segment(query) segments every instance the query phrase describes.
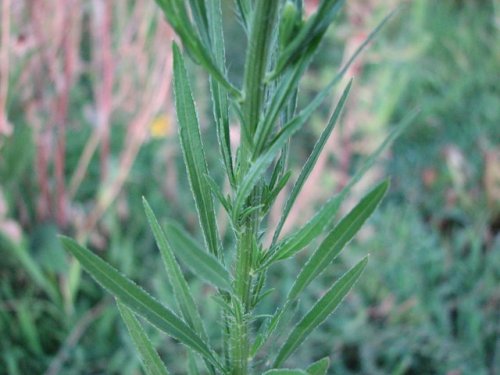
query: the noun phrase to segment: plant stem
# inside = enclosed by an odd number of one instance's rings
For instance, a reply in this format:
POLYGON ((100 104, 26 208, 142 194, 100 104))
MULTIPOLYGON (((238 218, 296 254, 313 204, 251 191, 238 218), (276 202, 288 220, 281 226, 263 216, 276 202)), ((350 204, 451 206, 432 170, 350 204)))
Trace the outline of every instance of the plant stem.
MULTIPOLYGON (((256 0, 250 32, 243 84, 244 98, 242 105, 242 138, 240 154, 240 176, 244 175, 250 164, 250 158, 253 153, 252 143, 255 130, 259 121, 266 89, 264 81, 267 66, 272 33, 279 3, 278 1, 256 0)), ((231 342, 232 375, 244 375, 248 374, 250 339, 249 321, 248 317, 252 304, 251 288, 252 284, 252 269, 256 248, 260 218, 258 210, 247 217, 241 224, 241 231, 237 243, 235 289, 237 301, 232 304, 238 312, 230 328, 231 342)), ((258 186, 247 201, 247 207, 257 207, 261 202, 260 188, 258 186)))

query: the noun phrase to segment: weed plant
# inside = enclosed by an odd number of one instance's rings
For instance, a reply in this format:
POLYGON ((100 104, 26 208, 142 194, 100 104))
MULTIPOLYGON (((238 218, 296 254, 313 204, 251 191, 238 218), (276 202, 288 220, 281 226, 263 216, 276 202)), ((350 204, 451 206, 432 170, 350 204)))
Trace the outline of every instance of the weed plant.
MULTIPOLYGON (((165 374, 169 373, 146 333, 140 317, 184 345, 190 354, 185 370, 191 374, 326 374, 329 366, 328 357, 296 369, 285 369, 287 360, 314 330, 331 315, 358 279, 366 266, 368 257, 362 258, 333 284, 289 330, 289 324, 303 292, 333 262, 378 206, 389 186, 388 180, 380 182, 344 217, 334 225, 333 221, 344 198, 385 147, 396 137, 402 127, 398 127, 365 163, 343 190, 326 202, 305 225, 282 237, 281 232, 288 215, 339 117, 346 102, 352 82, 345 87, 321 135, 291 188, 278 225, 272 229, 267 224, 268 214, 279 193, 288 188, 291 175, 287 165, 290 142, 341 79, 356 56, 386 21, 387 17, 316 97, 302 109, 296 109, 299 81, 313 58, 328 27, 341 10, 344 1, 324 0, 309 18, 304 19, 302 1, 235 0, 235 9, 248 38, 242 86, 237 87, 227 79, 220 0, 156 0, 180 40, 184 51, 209 74, 211 93, 221 164, 230 189, 224 192, 208 170, 203 141, 184 55, 177 43, 173 45, 175 102, 183 157, 204 241, 201 245, 182 227, 174 223, 160 224, 149 204, 144 199, 144 208, 163 260, 176 302, 176 307, 166 307, 109 264, 70 238, 61 237, 62 244, 100 284, 115 296, 119 310, 148 374, 165 374), (266 274, 275 263, 289 260, 322 237, 297 275, 281 306, 265 315, 256 313, 259 304, 275 291, 266 284, 266 274), (220 318, 215 322, 208 322, 202 316, 180 263, 217 290, 212 299, 219 306, 220 318), (216 204, 220 204, 227 214, 235 246, 224 246, 218 229, 216 204), (240 134, 239 145, 235 150, 230 141, 229 125, 238 122, 240 134), (221 324, 221 338, 209 337, 207 325, 221 324), (268 245, 264 240, 269 232, 272 239, 268 245)), ((412 119, 412 113, 402 124, 412 119)))

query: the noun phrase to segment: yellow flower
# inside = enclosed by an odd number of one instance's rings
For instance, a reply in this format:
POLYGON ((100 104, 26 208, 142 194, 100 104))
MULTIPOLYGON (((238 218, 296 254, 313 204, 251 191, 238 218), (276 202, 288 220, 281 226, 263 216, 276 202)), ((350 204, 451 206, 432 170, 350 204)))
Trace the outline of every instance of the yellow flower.
POLYGON ((164 115, 159 115, 151 122, 150 127, 150 134, 152 138, 162 138, 166 137, 170 134, 171 130, 171 124, 170 119, 168 116, 164 115))

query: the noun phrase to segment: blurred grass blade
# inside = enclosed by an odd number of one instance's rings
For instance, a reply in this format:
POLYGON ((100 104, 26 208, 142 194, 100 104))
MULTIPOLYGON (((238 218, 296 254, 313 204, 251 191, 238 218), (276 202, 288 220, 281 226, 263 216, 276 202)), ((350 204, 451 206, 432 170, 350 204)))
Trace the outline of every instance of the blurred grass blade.
POLYGON ((373 165, 378 159, 383 151, 387 149, 392 143, 395 139, 399 137, 404 130, 412 123, 420 112, 420 109, 414 109, 408 113, 399 123, 394 126, 390 133, 386 138, 375 151, 364 160, 361 166, 354 176, 350 180, 343 190, 343 191, 347 191, 351 189, 364 175, 373 165))
POLYGON ((363 198, 340 222, 327 236, 308 260, 297 277, 290 291, 287 299, 292 301, 296 299, 303 290, 309 285, 312 280, 320 275, 324 270, 339 254, 345 246, 355 235, 377 207, 385 195, 389 186, 389 180, 381 183, 363 198))
POLYGON ((217 367, 221 368, 220 364, 206 343, 183 321, 170 310, 155 299, 140 287, 132 281, 124 276, 114 268, 89 250, 81 246, 70 238, 64 236, 60 236, 61 241, 65 249, 78 259, 85 270, 90 273, 94 279, 135 313, 141 316, 158 328, 162 330, 172 337, 199 353, 217 367))
POLYGON ((329 367, 330 366, 330 362, 329 357, 325 357, 310 365, 306 370, 307 374, 310 375, 326 375, 329 367))
POLYGON ((166 237, 151 208, 143 197, 143 204, 146 215, 162 257, 167 273, 168 277, 173 289, 174 294, 182 315, 187 324, 202 338, 206 340, 206 335, 201 318, 188 285, 175 258, 169 242, 166 237))
POLYGON ((0 249, 5 249, 13 255, 22 265, 27 273, 35 284, 42 289, 49 297, 54 304, 61 304, 61 297, 55 285, 51 281, 43 272, 39 264, 27 250, 25 246, 16 243, 0 232, 0 249))
POLYGON ((307 375, 309 374, 305 371, 300 369, 273 369, 265 372, 263 375, 307 375))
POLYGON ((178 225, 169 222, 165 227, 165 231, 176 255, 181 259, 183 263, 191 269, 194 274, 218 288, 227 291, 231 291, 231 278, 229 273, 219 262, 214 256, 204 251, 198 243, 186 232, 178 225))
POLYGON ((179 127, 181 144, 188 177, 195 201, 201 227, 208 250, 217 257, 221 256, 219 249, 220 243, 216 221, 216 215, 210 190, 206 188, 205 174, 208 175, 208 170, 203 146, 201 138, 198 120, 187 73, 181 53, 175 42, 173 46, 174 62, 174 89, 177 115, 179 123, 179 127))
POLYGON ((358 279, 366 266, 369 257, 365 257, 355 266, 345 273, 313 307, 295 327, 282 347, 272 367, 279 366, 291 355, 313 330, 325 320, 336 308, 341 302, 358 279))
POLYGON ((43 348, 42 339, 43 333, 40 331, 39 326, 36 322, 36 316, 33 310, 32 304, 27 300, 21 300, 16 307, 15 310, 17 317, 16 325, 22 336, 26 341, 27 348, 37 356, 42 356, 44 352, 43 348))
POLYGON ((275 243, 281 231, 287 217, 304 184, 314 167, 336 123, 345 104, 352 85, 352 78, 344 90, 344 91, 328 123, 314 147, 309 157, 303 167, 291 191, 287 200, 278 224, 273 236, 273 243, 275 243))
POLYGON ((400 9, 400 7, 395 9, 382 19, 382 20, 370 33, 364 40, 361 44, 354 52, 349 59, 344 65, 337 75, 340 79, 347 71, 352 64, 360 54, 382 29, 385 25, 400 9))
POLYGON ((188 374, 191 375, 200 375, 200 374, 194 353, 191 351, 189 351, 188 358, 188 374))
POLYGON ((140 356, 143 367, 147 375, 168 375, 169 373, 150 340, 147 336, 143 328, 130 309, 123 304, 117 299, 117 304, 120 314, 126 325, 135 347, 140 356))

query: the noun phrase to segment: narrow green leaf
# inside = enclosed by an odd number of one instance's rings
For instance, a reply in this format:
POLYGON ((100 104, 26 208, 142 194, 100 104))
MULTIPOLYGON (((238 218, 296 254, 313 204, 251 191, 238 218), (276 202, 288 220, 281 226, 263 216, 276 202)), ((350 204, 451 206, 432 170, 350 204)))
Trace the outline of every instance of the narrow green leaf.
POLYGON ((330 361, 328 357, 324 357, 310 365, 306 370, 306 372, 310 375, 326 375, 329 367, 330 365, 330 361))
POLYGON ((291 235, 286 237, 275 245, 271 247, 269 254, 265 259, 265 261, 261 267, 266 267, 275 261, 284 259, 289 256, 294 254, 306 246, 315 238, 322 233, 326 225, 332 220, 342 201, 352 188, 373 165, 380 156, 392 143, 414 120, 420 111, 414 110, 409 113, 400 123, 396 125, 387 137, 376 150, 363 161, 361 166, 345 187, 340 194, 330 200, 310 221, 297 231, 291 235), (323 222, 321 226, 316 225, 323 222), (330 221, 324 221, 330 219, 330 221))
POLYGON ((316 13, 313 14, 305 23, 301 28, 298 33, 291 41, 280 55, 276 66, 273 73, 273 77, 277 76, 285 68, 298 59, 305 48, 315 39, 319 42, 322 38, 328 27, 337 13, 341 10, 345 0, 337 0, 335 1, 322 1, 316 13))
POLYGON ((270 249, 269 254, 265 259, 261 267, 262 268, 266 267, 277 261, 289 258, 307 246, 322 233, 327 226, 331 224, 345 196, 344 191, 327 201, 315 215, 305 224, 300 228, 285 238, 270 249))
POLYGON ((298 301, 291 301, 287 300, 284 306, 278 308, 274 314, 270 319, 266 321, 256 338, 252 347, 252 357, 260 350, 275 331, 280 332, 280 328, 284 325, 294 316, 299 305, 298 301))
POLYGON ((390 133, 386 138, 375 151, 364 160, 361 166, 354 176, 351 179, 344 189, 344 191, 350 190, 364 175, 373 165, 380 156, 384 150, 386 150, 392 143, 395 139, 399 137, 404 130, 412 123, 420 112, 419 109, 414 109, 407 114, 399 123, 394 126, 390 133))
POLYGON ((297 117, 300 117, 300 121, 306 121, 310 116, 319 106, 332 89, 342 78, 359 55, 366 47, 375 37, 380 31, 389 19, 393 17, 397 10, 395 10, 385 17, 377 26, 368 36, 363 42, 355 51, 348 60, 334 77, 316 96, 299 114, 297 117))
POLYGON ((222 71, 218 68, 210 50, 210 46, 199 38, 195 31, 196 29, 189 18, 184 0, 155 0, 163 12, 167 20, 171 25, 181 40, 184 47, 190 56, 197 62, 203 65, 205 68, 217 82, 226 88, 232 96, 239 99, 241 94, 227 79, 222 71))
POLYGON ((146 215, 162 257, 169 280, 173 288, 174 294, 182 315, 187 324, 202 338, 206 340, 206 335, 201 318, 188 285, 176 260, 169 242, 155 216, 153 211, 145 199, 143 197, 143 203, 146 215))
POLYGON ((188 361, 188 374, 191 375, 200 375, 200 374, 196 361, 195 356, 192 351, 189 352, 188 361))
POLYGON ((273 236, 273 243, 276 242, 283 227, 285 221, 304 184, 314 167, 338 119, 344 106, 350 91, 352 84, 352 79, 351 79, 345 89, 328 123, 314 147, 309 157, 303 167, 296 182, 294 184, 287 200, 278 224, 273 236))
POLYGON ((243 81, 244 100, 242 104, 243 124, 251 138, 246 141, 252 143, 256 128, 262 113, 262 107, 266 91, 264 80, 269 61, 273 39, 272 34, 279 4, 277 1, 255 0, 251 23, 249 30, 248 47, 246 53, 243 81))
POLYGON ((302 17, 301 13, 295 3, 291 1, 287 0, 285 4, 282 9, 278 31, 278 38, 280 50, 283 50, 290 41, 295 35, 296 30, 300 27, 302 22, 301 17, 302 17))
POLYGON ((368 259, 366 256, 365 258, 343 275, 312 308, 295 327, 282 347, 272 367, 279 366, 292 354, 311 332, 327 318, 338 306, 358 279, 366 266, 368 259))
POLYGON ((318 107, 327 95, 332 87, 339 80, 335 79, 330 83, 326 89, 321 91, 306 108, 305 108, 295 117, 286 124, 278 133, 270 143, 266 151, 253 162, 249 170, 244 177, 239 187, 233 204, 235 215, 239 215, 245 201, 278 154, 286 145, 295 132, 299 130, 318 107))
MULTIPOLYGON (((267 267, 275 261, 283 257, 279 255, 286 254, 295 253, 306 245, 324 230, 324 225, 318 230, 316 223, 321 223, 328 219, 328 216, 332 220, 343 199, 350 190, 361 178, 366 173, 379 157, 382 152, 387 149, 392 142, 412 123, 419 112, 417 109, 411 112, 398 124, 394 128, 381 145, 370 156, 365 159, 360 168, 340 194, 326 203, 317 215, 304 226, 295 233, 285 238, 268 252, 268 256, 264 257, 260 269, 267 267), (310 239, 305 239, 310 235, 310 239)), ((290 305, 288 302, 284 307, 276 312, 266 330, 259 335, 259 342, 254 351, 258 351, 273 333, 283 320, 282 318, 290 305)))
MULTIPOLYGON (((229 104, 227 90, 211 77, 210 82, 211 95, 213 106, 213 110, 217 133, 219 148, 229 181, 234 188, 235 180, 229 132, 229 104)), ((225 50, 221 4, 220 0, 207 1, 207 13, 211 42, 211 46, 214 53, 215 62, 221 71, 226 75, 225 54, 225 50)))
POLYGON ((289 180, 291 175, 291 171, 288 171, 278 180, 276 185, 272 191, 270 191, 268 196, 266 196, 266 210, 270 208, 271 204, 272 205, 279 194, 283 189, 285 187, 289 180))
POLYGON ((345 246, 354 236, 374 211, 384 196, 389 186, 389 180, 381 183, 363 198, 340 222, 326 237, 306 263, 297 277, 290 291, 287 299, 291 300, 295 300, 304 289, 309 285, 312 280, 320 275, 324 270, 340 253, 345 246))
POLYGON ((48 277, 46 277, 39 264, 32 256, 24 244, 18 244, 14 242, 9 238, 0 232, 0 248, 10 252, 13 256, 17 258, 32 280, 37 286, 44 290, 52 301, 54 303, 59 304, 61 300, 58 290, 48 277))
POLYGON ((273 369, 265 372, 263 375, 307 375, 309 374, 305 371, 300 369, 273 369))
POLYGON ((207 12, 206 5, 204 0, 189 0, 190 9, 193 16, 194 24, 205 46, 210 45, 209 29, 207 16, 207 12))
POLYGON ((143 317, 156 327, 202 355, 217 367, 222 368, 215 356, 205 342, 183 321, 170 310, 152 297, 140 287, 132 281, 121 274, 113 267, 87 249, 81 246, 70 238, 61 235, 60 239, 65 249, 77 258, 87 272, 100 284, 135 313, 143 317))
POLYGON ((208 175, 208 170, 203 145, 201 138, 198 120, 187 73, 182 56, 178 47, 175 43, 173 46, 174 62, 174 87, 177 115, 179 123, 180 137, 183 155, 190 184, 198 213, 199 219, 206 245, 210 252, 217 257, 221 256, 219 249, 220 243, 216 221, 216 215, 210 190, 206 188, 206 184, 205 175, 208 175))
POLYGON ((294 66, 292 70, 286 74, 284 78, 280 80, 276 91, 273 95, 267 111, 265 115, 259 123, 257 129, 254 140, 255 146, 254 156, 260 155, 273 128, 273 126, 279 114, 295 92, 297 88, 300 79, 310 63, 313 55, 311 51, 316 46, 312 43, 303 53, 300 62, 294 66))
POLYGON ((278 135, 271 146, 253 163, 243 179, 237 191, 233 204, 233 210, 234 214, 233 219, 236 223, 246 200, 250 195, 256 185, 260 182, 262 177, 275 158, 287 143, 290 137, 304 124, 305 120, 301 122, 301 119, 296 118, 286 125, 278 135))
POLYGON ((175 253, 182 261, 182 262, 192 270, 194 274, 218 288, 227 291, 231 291, 231 278, 228 271, 224 268, 214 256, 204 251, 198 243, 186 232, 180 227, 173 223, 167 223, 165 230, 173 249, 175 253))
POLYGON ((235 0, 236 4, 236 10, 242 24, 246 31, 248 29, 250 16, 252 11, 252 5, 251 0, 235 0))
POLYGON ((149 339, 143 328, 130 309, 123 304, 117 299, 117 304, 120 314, 126 325, 135 347, 140 356, 143 367, 147 375, 168 375, 169 373, 150 340, 149 339))
POLYGON ((231 204, 229 200, 225 198, 220 188, 215 181, 210 175, 205 175, 206 182, 212 193, 222 205, 228 214, 231 212, 231 204))

